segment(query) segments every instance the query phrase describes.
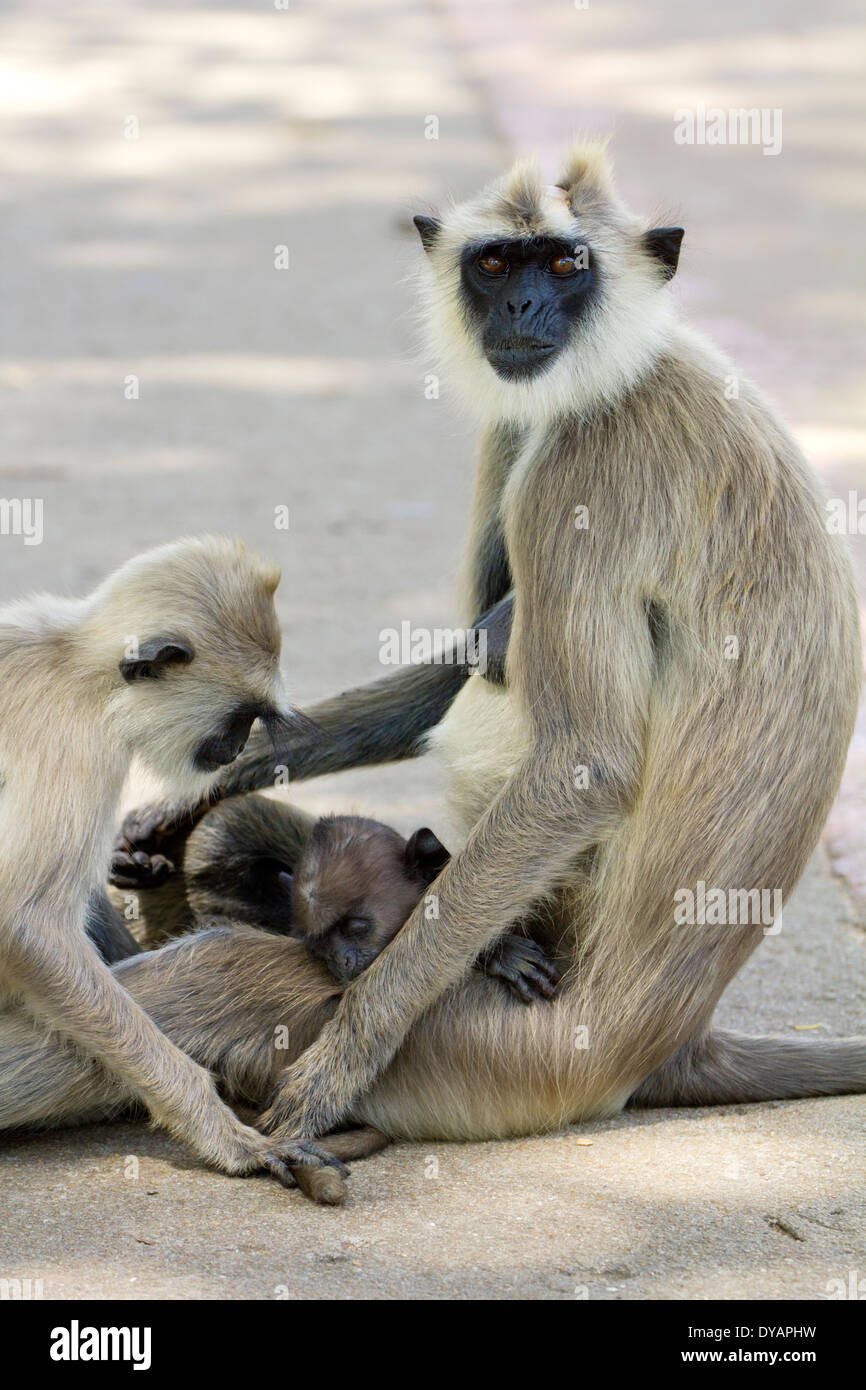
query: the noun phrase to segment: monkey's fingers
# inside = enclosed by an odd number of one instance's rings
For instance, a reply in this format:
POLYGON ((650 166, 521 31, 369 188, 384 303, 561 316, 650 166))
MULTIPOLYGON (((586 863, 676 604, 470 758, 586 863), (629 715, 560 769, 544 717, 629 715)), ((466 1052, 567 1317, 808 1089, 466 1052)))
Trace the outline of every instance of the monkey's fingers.
POLYGON ((274 1155, 266 1154, 263 1158, 263 1166, 265 1170, 277 1179, 284 1188, 292 1189, 299 1185, 295 1177, 295 1170, 291 1169, 283 1160, 274 1155))
POLYGON ((155 803, 129 812, 123 820, 120 832, 115 842, 116 848, 155 854, 171 838, 180 835, 185 838, 214 803, 217 795, 214 791, 209 797, 204 799, 194 808, 179 804, 167 802, 155 803))
POLYGON ((281 1146, 281 1152, 267 1151, 263 1157, 264 1167, 286 1188, 299 1187, 304 1194, 318 1203, 326 1205, 341 1205, 346 1197, 345 1178, 349 1177, 349 1169, 339 1160, 316 1146, 303 1144, 281 1146))
POLYGON ((154 850, 159 840, 173 829, 176 814, 175 809, 165 802, 134 809, 124 817, 116 844, 120 845, 125 843, 129 848, 148 850, 154 850))
POLYGON ((560 979, 560 971, 536 942, 518 932, 509 932, 496 943, 494 947, 479 958, 479 966, 487 975, 501 980, 517 999, 526 1004, 536 1003, 539 998, 548 1000, 552 998, 560 979))
MULTIPOLYGON (((328 1205, 343 1205, 347 1195, 347 1187, 342 1177, 333 1167, 294 1167, 291 1172, 297 1185, 307 1197, 319 1204, 328 1205)), ((367 1157, 387 1146, 390 1141, 385 1134, 371 1126, 365 1126, 329 1135, 319 1142, 319 1147, 336 1158, 355 1159, 367 1157)))
POLYGON ((542 946, 532 939, 518 936, 510 939, 515 942, 516 953, 520 960, 542 972, 555 983, 559 982, 562 973, 555 961, 550 958, 542 946))
POLYGON ((174 872, 175 867, 172 861, 159 854, 149 854, 126 847, 115 849, 111 859, 108 876, 109 883, 119 888, 144 889, 156 888, 166 881, 174 872))
POLYGON ((277 1161, 292 1168, 306 1167, 311 1169, 330 1168, 336 1170, 341 1176, 348 1177, 350 1170, 342 1160, 321 1144, 305 1141, 272 1142, 272 1147, 266 1150, 266 1158, 277 1161))

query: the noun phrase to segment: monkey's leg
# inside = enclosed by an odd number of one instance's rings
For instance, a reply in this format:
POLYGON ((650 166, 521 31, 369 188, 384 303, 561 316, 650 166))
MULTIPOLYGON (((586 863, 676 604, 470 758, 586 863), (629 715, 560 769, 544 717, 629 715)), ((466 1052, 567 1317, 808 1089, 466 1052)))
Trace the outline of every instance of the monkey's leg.
POLYGON ((692 1039, 634 1089, 642 1040, 635 1038, 632 1058, 623 1052, 617 1009, 625 996, 623 988, 613 990, 602 1005, 573 983, 550 1003, 527 1009, 475 972, 416 1022, 387 1071, 351 1108, 354 1120, 374 1125, 394 1140, 481 1140, 540 1133, 617 1112, 624 1106, 689 1106, 740 1103, 866 1092, 866 1037, 809 1041, 772 1037, 753 1037, 713 1030, 692 1039), (613 1068, 604 1053, 618 1057, 613 1068))
POLYGON ((750 1036, 719 1029, 711 1029, 690 1039, 677 1053, 643 1081, 628 1101, 634 1107, 695 1106, 756 1102, 768 1100, 866 1092, 866 1038, 822 1039, 809 1042, 780 1036, 750 1036))
POLYGON ((292 1182, 287 1165, 300 1166, 310 1162, 343 1165, 309 1146, 280 1145, 241 1123, 218 1097, 212 1076, 172 1043, 97 956, 80 925, 70 921, 59 930, 54 922, 36 920, 33 912, 8 945, 5 962, 25 1008, 118 1077, 134 1097, 146 1104, 154 1119, 192 1147, 203 1159, 235 1175, 266 1168, 286 1184, 292 1182))
POLYGON ((540 745, 523 760, 471 834, 464 849, 447 863, 434 884, 440 917, 431 924, 422 902, 384 951, 347 989, 334 1015, 304 1056, 285 1071, 278 1094, 260 1121, 262 1127, 285 1136, 326 1134, 351 1111, 356 1097, 365 1092, 395 1054, 412 1025, 440 994, 459 983, 476 958, 517 918, 530 917, 534 906, 565 880, 578 856, 600 841, 619 818, 621 797, 615 776, 600 770, 592 786, 575 799, 569 778, 574 767, 584 762, 568 731, 559 745, 540 745))
MULTIPOLYGON (((285 1059, 296 1057, 332 1011, 339 988, 299 944, 224 926, 194 935, 164 950, 140 955, 117 972, 130 992, 159 1021, 165 1034, 203 1065, 215 1070, 229 1099, 261 1105, 285 1059)), ((0 1130, 110 1118, 131 1105, 136 1097, 123 1083, 54 1035, 47 1035, 20 1009, 0 1014, 0 1130)), ((291 1174, 305 1195, 322 1204, 339 1205, 346 1197, 343 1177, 333 1168, 292 1167, 291 1174)), ((362 1159, 389 1143, 379 1131, 366 1127, 327 1136, 321 1148, 339 1160, 362 1159)))

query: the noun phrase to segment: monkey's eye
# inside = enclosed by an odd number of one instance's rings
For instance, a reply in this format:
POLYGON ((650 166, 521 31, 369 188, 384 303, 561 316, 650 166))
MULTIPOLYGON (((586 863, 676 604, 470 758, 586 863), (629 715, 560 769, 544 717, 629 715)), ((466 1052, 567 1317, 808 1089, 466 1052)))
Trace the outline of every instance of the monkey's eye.
POLYGON ((488 253, 479 257, 477 264, 484 274, 494 276, 498 276, 506 274, 508 269, 508 264, 505 258, 495 253, 488 253))
POLYGON ((369 934, 373 927, 372 921, 368 918, 357 916, 350 916, 345 919, 342 925, 341 932, 342 936, 350 940, 360 940, 369 934))
POLYGON ((575 256, 559 255, 550 262, 549 269, 555 275, 561 277, 569 276, 575 273, 579 268, 574 257, 575 256))

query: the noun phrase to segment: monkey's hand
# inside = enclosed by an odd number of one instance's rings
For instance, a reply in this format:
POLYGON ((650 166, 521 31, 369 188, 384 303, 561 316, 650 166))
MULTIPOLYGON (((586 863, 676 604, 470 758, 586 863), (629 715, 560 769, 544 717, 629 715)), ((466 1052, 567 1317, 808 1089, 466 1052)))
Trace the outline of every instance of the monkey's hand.
POLYGON ((532 1004, 541 999, 551 1000, 560 979, 560 972, 541 947, 533 940, 517 931, 508 931, 478 957, 476 967, 490 977, 500 979, 515 997, 525 1004, 532 1004))
POLYGON ((318 1144, 300 1141, 284 1141, 275 1136, 270 1137, 246 1126, 238 1126, 237 1132, 243 1139, 230 1158, 224 1158, 219 1166, 239 1177, 266 1170, 288 1189, 299 1185, 307 1195, 316 1195, 309 1191, 311 1181, 298 1180, 298 1172, 303 1169, 318 1173, 330 1172, 334 1177, 329 1181, 323 1177, 317 1184, 324 1186, 324 1195, 320 1194, 314 1198, 332 1205, 339 1204, 346 1193, 341 1180, 348 1176, 350 1171, 340 1158, 318 1144))
POLYGON ((353 1057, 348 1068, 342 1064, 340 1045, 341 1040, 332 1020, 323 1027, 317 1038, 297 1060, 282 1073, 267 1109, 255 1121, 256 1127, 276 1143, 314 1139, 326 1134, 342 1122, 363 1083, 363 1077, 354 1073, 359 1058, 353 1057))
POLYGON ((113 851, 108 874, 108 881, 116 887, 124 889, 151 889, 161 886, 174 872, 175 867, 172 861, 159 854, 150 854, 144 851, 135 851, 127 844, 117 843, 113 851))
POLYGON ((155 803, 128 813, 114 842, 109 881, 120 888, 156 888, 173 873, 175 864, 182 864, 186 841, 200 820, 212 807, 219 794, 213 791, 194 808, 167 802, 155 803))

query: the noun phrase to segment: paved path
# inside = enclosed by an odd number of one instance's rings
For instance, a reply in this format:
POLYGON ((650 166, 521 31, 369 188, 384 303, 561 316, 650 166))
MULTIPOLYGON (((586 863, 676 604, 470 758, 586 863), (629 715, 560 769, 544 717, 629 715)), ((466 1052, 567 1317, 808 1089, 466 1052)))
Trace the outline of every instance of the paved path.
MULTIPOLYGON (((855 392, 854 329, 864 307, 853 176, 857 152, 856 23, 844 6, 780 8, 760 21, 743 2, 706 12, 682 5, 448 4, 339 0, 274 13, 259 5, 79 5, 45 12, 0 9, 0 50, 11 67, 3 132, 4 276, 0 353, 4 440, 0 493, 45 500, 43 545, 3 537, 0 592, 83 589, 131 552, 188 531, 233 529, 284 564, 279 598, 290 682, 300 700, 378 675, 378 630, 406 618, 435 626, 447 613, 472 478, 472 431, 445 400, 427 401, 405 276, 416 255, 407 215, 473 188, 501 165, 507 142, 527 137, 549 157, 572 122, 617 128, 620 181, 635 206, 679 208, 689 229, 678 292, 691 312, 777 397, 836 490, 858 485, 865 417, 855 392), (785 107, 784 153, 677 148, 671 138, 673 108, 697 101, 785 107), (273 529, 277 505, 291 507, 290 532, 273 529), (289 246, 290 270, 273 268, 278 245, 289 246), (427 116, 439 117, 439 140, 424 139, 427 116), (123 398, 128 376, 139 377, 139 400, 123 398), (138 117, 138 139, 124 138, 127 117, 138 117)), ((0 1275, 42 1278, 46 1297, 478 1297, 591 1298, 824 1296, 830 1279, 866 1278, 863 1100, 853 1099, 623 1117, 574 1135, 503 1144, 400 1146, 354 1169, 351 1205, 326 1213, 260 1179, 240 1183, 200 1170, 164 1136, 125 1125, 6 1142, 0 1155, 0 1275)), ((866 956, 847 892, 818 856, 778 938, 769 938, 722 1003, 723 1020, 748 1029, 863 1030, 866 956)), ((309 807, 358 807, 408 828, 444 822, 434 770, 420 765, 324 780, 300 793, 309 807)))

